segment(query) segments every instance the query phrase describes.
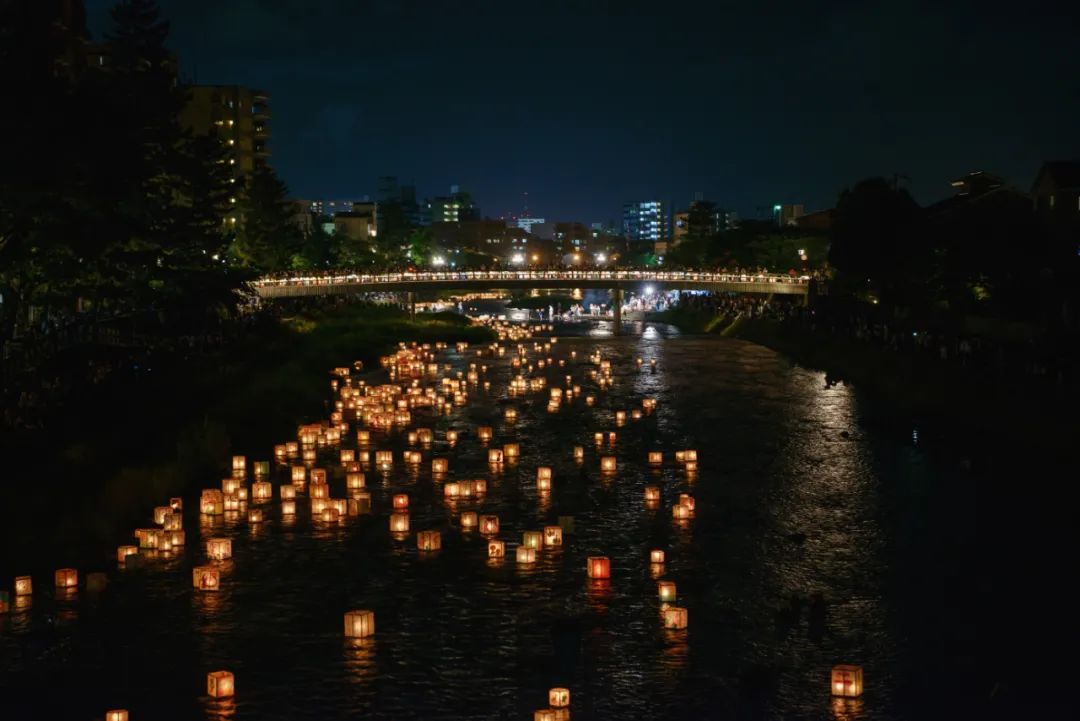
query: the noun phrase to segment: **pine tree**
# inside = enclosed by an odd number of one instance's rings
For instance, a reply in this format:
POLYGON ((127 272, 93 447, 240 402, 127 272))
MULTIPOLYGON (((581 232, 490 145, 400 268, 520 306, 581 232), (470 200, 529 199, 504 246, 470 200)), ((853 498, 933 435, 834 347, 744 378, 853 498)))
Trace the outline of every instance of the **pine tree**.
POLYGON ((293 257, 302 247, 303 239, 299 228, 293 218, 293 209, 288 200, 288 189, 268 165, 259 164, 248 180, 240 201, 240 222, 232 248, 232 256, 244 266, 258 272, 274 272, 288 269, 291 265, 293 257))

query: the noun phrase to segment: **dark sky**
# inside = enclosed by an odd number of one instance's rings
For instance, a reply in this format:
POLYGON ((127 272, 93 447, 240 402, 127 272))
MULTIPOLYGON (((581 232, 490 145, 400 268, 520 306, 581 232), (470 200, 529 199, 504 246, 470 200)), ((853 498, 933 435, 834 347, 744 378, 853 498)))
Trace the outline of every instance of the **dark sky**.
MULTIPOLYGON (((374 194, 377 176, 391 174, 417 185, 419 196, 445 194, 453 182, 472 192, 486 216, 519 213, 527 190, 531 214, 552 220, 617 221, 623 201, 656 197, 684 205, 696 190, 747 217, 774 203, 805 203, 808 209, 829 207, 842 187, 869 175, 905 174, 917 201, 926 204, 948 193, 948 180, 975 168, 999 173, 1026 190, 1042 160, 1080 157, 1080 58, 1076 13, 1034 3, 784 1, 683 3, 592 0, 536 2, 454 0, 161 0, 162 12, 172 22, 171 44, 185 75, 203 83, 242 84, 271 93, 273 163, 296 197, 338 199, 374 194)), ((87 0, 92 32, 107 29, 109 0, 87 0)))

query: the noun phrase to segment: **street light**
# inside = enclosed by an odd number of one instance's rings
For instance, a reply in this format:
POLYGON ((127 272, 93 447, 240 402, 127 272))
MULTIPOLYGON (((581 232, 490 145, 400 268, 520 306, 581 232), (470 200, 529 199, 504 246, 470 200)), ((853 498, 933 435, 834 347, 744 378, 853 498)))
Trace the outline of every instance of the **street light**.
POLYGON ((599 263, 604 263, 607 259, 605 254, 601 253, 597 253, 599 254, 596 254, 596 261, 599 263))
POLYGON ((515 253, 511 258, 511 262, 515 264, 520 264, 524 263, 525 259, 524 254, 520 253, 515 253))
POLYGON ((432 259, 432 266, 439 267, 445 265, 446 261, 443 257, 439 256, 434 256, 432 259))

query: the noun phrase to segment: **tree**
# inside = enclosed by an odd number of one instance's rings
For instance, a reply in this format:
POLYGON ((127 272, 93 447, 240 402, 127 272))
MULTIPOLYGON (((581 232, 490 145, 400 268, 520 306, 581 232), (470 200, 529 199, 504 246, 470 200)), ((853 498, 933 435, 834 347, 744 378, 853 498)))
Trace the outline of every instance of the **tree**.
POLYGON ((242 265, 257 272, 275 272, 288 269, 293 257, 303 245, 302 235, 293 217, 294 211, 288 200, 288 189, 268 165, 258 165, 246 184, 240 199, 236 236, 232 245, 231 253, 242 265))

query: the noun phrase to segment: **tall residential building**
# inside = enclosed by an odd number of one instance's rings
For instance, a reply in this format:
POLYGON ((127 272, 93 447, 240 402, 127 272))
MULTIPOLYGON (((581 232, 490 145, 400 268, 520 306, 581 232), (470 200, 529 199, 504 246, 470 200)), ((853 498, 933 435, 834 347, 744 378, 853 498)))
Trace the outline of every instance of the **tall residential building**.
POLYGON ((268 141, 270 136, 269 123, 268 95, 262 91, 234 85, 193 85, 187 87, 189 98, 180 115, 181 124, 195 135, 210 135, 219 138, 228 150, 228 162, 233 168, 234 180, 241 179, 251 174, 258 165, 267 161, 269 156, 268 141))
POLYGON ((428 201, 429 216, 432 223, 445 222, 456 222, 480 220, 480 211, 467 192, 461 192, 455 184, 451 189, 451 195, 433 198, 428 201))
POLYGON ((676 245, 686 237, 691 234, 699 236, 712 236, 735 227, 737 222, 735 213, 718 207, 712 202, 703 200, 699 192, 687 210, 675 212, 672 233, 672 244, 676 245))
POLYGON ((668 204, 658 200, 648 200, 624 204, 623 232, 630 242, 654 245, 667 240, 669 233, 669 215, 668 204))

